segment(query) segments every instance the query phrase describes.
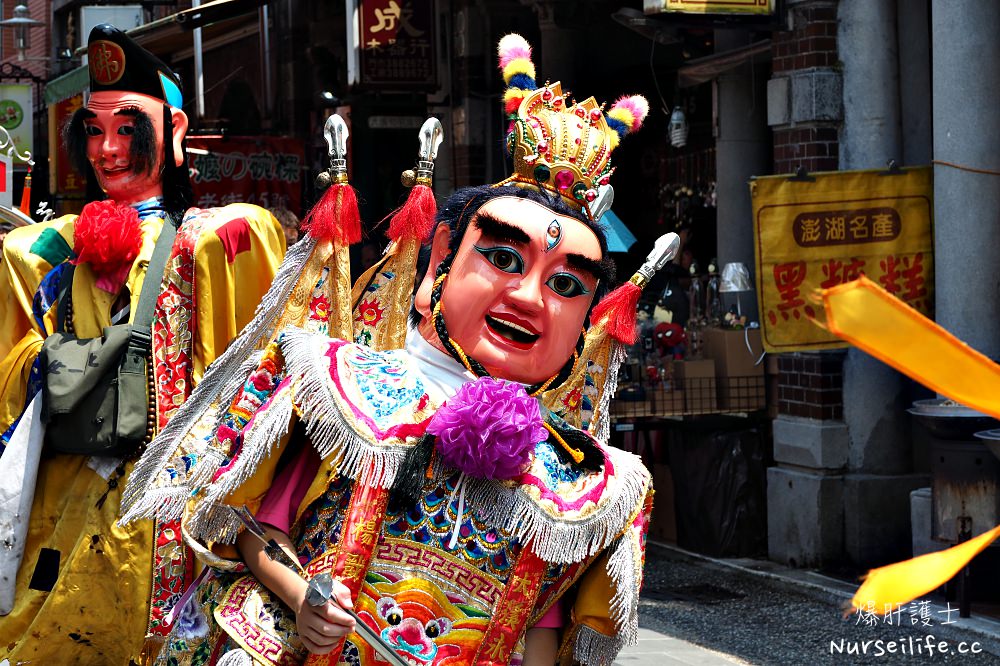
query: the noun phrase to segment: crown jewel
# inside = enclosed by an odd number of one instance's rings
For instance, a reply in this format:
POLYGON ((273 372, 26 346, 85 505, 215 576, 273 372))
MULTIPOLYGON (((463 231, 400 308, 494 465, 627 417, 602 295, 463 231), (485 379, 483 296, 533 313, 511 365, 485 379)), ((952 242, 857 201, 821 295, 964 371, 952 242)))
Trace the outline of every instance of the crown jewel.
POLYGON ((505 145, 514 162, 514 172, 504 183, 537 187, 561 195, 570 205, 585 210, 592 219, 601 216, 595 203, 605 193, 610 193, 610 156, 622 137, 639 129, 648 111, 648 103, 641 96, 623 97, 606 113, 592 97, 578 103, 568 103, 559 82, 536 87, 535 68, 531 60, 531 48, 522 37, 512 34, 501 39, 498 50, 500 67, 508 87, 504 95, 505 107, 510 122, 505 145))

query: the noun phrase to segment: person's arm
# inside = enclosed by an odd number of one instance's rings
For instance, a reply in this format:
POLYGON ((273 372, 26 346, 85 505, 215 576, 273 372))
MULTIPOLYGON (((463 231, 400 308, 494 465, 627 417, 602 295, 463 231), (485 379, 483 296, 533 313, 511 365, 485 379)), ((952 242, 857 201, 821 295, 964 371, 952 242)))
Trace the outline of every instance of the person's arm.
MULTIPOLYGON (((314 654, 327 654, 341 637, 354 630, 354 619, 338 606, 354 608, 348 588, 335 579, 333 599, 320 607, 311 606, 305 599, 308 584, 298 574, 287 567, 270 559, 264 551, 264 545, 249 532, 242 532, 237 539, 237 547, 245 563, 260 582, 289 606, 295 614, 299 635, 306 648, 314 654)), ((288 536, 279 530, 265 526, 265 533, 283 547, 287 553, 292 554, 296 551, 288 536)))
POLYGON ((522 666, 553 666, 557 660, 559 645, 558 630, 553 628, 533 627, 526 631, 525 638, 525 645, 522 666))

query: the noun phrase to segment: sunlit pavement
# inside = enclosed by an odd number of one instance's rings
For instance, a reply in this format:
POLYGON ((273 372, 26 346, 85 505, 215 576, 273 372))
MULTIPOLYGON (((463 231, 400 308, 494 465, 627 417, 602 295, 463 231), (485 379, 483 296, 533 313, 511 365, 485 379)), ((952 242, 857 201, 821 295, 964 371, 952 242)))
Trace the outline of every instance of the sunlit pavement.
POLYGON ((621 653, 616 663, 622 666, 677 666, 681 664, 761 664, 818 666, 828 664, 1000 664, 1000 622, 973 611, 973 618, 958 618, 957 607, 948 608, 933 600, 920 607, 926 618, 908 608, 893 618, 868 618, 842 611, 857 586, 805 570, 790 569, 761 559, 711 559, 656 542, 648 543, 644 583, 639 606, 640 641, 621 653))
POLYGON ((615 663, 621 666, 671 666, 690 665, 719 666, 733 664, 747 664, 748 662, 734 657, 706 649, 689 642, 660 633, 650 629, 640 628, 637 645, 627 648, 620 653, 615 663))

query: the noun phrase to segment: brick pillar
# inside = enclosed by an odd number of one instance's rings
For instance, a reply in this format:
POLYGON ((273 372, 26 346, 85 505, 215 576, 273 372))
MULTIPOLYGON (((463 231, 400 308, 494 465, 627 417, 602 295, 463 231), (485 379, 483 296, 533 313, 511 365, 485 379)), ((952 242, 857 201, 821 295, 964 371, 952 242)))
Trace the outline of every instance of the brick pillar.
MULTIPOLYGON (((913 473, 908 439, 899 419, 905 397, 898 379, 875 361, 855 350, 788 355, 780 360, 778 415, 774 422, 774 455, 777 466, 768 470, 769 550, 771 559, 804 567, 845 560, 861 565, 878 564, 908 556, 909 532, 908 516, 909 492, 926 481, 924 476, 913 473)), ((901 154, 896 7, 895 0, 788 0, 793 29, 774 38, 774 74, 768 84, 768 115, 774 134, 776 172, 790 172, 800 167, 810 171, 882 167, 887 159, 901 154)))
MULTIPOLYGON (((843 351, 782 354, 778 362, 778 414, 773 427, 775 467, 768 469, 768 533, 769 555, 774 560, 794 566, 815 566, 841 559, 844 549, 844 472, 848 462, 849 438, 843 419, 843 351)), ((774 34, 772 41, 773 70, 768 85, 768 123, 773 131, 775 173, 792 173, 801 168, 809 172, 838 170, 840 153, 839 136, 843 113, 841 72, 837 69, 837 1, 825 0, 788 0, 792 30, 774 34)))

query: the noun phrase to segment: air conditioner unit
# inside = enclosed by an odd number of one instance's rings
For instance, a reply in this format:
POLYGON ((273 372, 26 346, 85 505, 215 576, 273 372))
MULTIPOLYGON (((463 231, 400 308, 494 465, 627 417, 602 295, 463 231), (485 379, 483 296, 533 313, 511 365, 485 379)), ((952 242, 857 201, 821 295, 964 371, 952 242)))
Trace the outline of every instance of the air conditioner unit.
MULTIPOLYGON (((125 31, 143 24, 143 9, 141 5, 92 6, 85 6, 80 8, 80 18, 79 23, 80 27, 79 38, 82 44, 85 45, 91 31, 96 25, 106 23, 125 31)), ((82 64, 86 64, 86 56, 84 56, 82 64)))

